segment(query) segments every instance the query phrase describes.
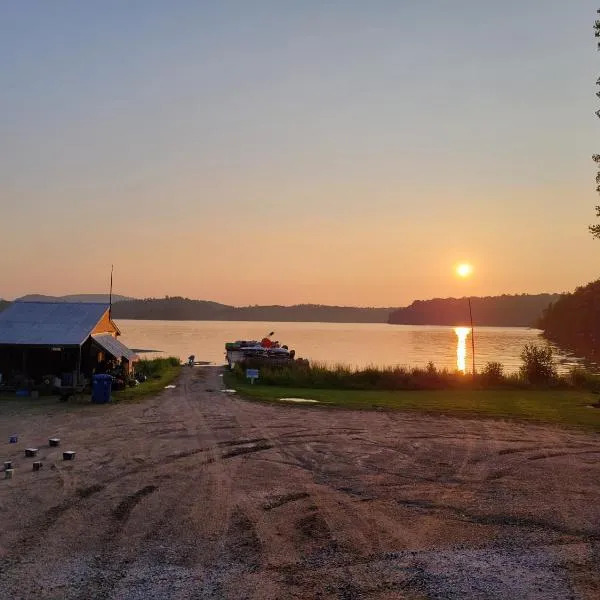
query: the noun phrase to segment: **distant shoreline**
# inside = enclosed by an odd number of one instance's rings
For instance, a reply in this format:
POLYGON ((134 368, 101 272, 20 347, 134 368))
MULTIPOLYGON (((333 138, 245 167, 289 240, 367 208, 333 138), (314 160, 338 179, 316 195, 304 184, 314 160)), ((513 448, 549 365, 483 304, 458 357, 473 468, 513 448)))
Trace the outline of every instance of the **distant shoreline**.
MULTIPOLYGON (((342 321, 318 321, 314 320, 310 321, 288 320, 265 320, 251 319, 247 320, 237 319, 188 319, 128 318, 114 318, 118 322, 127 321, 146 322, 151 323, 162 322, 167 323, 171 322, 176 323, 262 323, 266 325, 272 325, 296 323, 301 324, 344 325, 378 325, 387 326, 391 328, 399 327, 422 327, 452 329, 462 326, 461 324, 434 324, 436 323, 414 324, 409 323, 403 324, 393 324, 386 322, 364 322, 342 321)), ((476 325, 476 329, 518 329, 544 331, 534 326, 512 325, 476 325)), ((158 350, 134 350, 138 352, 161 352, 158 350)))
MULTIPOLYGON (((162 321, 276 322, 331 323, 386 323, 398 325, 468 326, 470 321, 466 298, 438 298, 427 300, 417 300, 405 307, 361 307, 321 305, 317 304, 234 306, 211 301, 174 297, 138 299, 129 299, 122 296, 113 296, 112 315, 115 319, 162 321)), ((534 295, 523 294, 486 297, 472 297, 473 318, 475 326, 500 327, 533 327, 546 309, 562 296, 555 294, 540 294, 534 295)), ((61 297, 33 295, 22 297, 19 301, 46 301, 61 302, 102 301, 108 303, 107 295, 81 294, 61 297)), ((0 307, 7 306, 9 302, 3 302, 0 307)))

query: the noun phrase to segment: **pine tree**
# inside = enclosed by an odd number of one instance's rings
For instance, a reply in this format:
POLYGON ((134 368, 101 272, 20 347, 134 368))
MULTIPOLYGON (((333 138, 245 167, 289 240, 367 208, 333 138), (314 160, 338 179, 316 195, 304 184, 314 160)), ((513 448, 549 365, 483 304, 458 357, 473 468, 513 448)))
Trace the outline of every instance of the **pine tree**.
MULTIPOLYGON (((596 164, 598 169, 596 176, 596 185, 597 183, 596 191, 600 194, 600 154, 596 154, 591 157, 596 164)), ((589 226, 590 233, 596 238, 600 239, 600 224, 589 226)), ((596 38, 600 38, 600 20, 597 19, 594 24, 595 36, 596 38)), ((600 206, 596 206, 596 216, 600 219, 600 206)), ((600 78, 597 78, 596 84, 600 87, 600 78)), ((600 110, 596 111, 596 115, 600 118, 600 110)), ((600 98, 600 91, 595 94, 600 98)), ((597 45, 600 51, 600 40, 597 45)), ((600 8, 597 12, 600 14, 600 8)))

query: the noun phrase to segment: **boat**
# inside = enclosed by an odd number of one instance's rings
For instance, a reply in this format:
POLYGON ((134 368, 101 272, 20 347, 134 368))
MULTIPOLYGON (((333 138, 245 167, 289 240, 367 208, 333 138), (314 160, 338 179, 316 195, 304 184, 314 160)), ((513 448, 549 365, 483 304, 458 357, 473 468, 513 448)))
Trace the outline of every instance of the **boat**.
POLYGON ((273 342, 268 335, 260 341, 256 340, 238 340, 234 342, 229 342, 225 344, 225 355, 230 370, 237 364, 251 362, 253 366, 270 365, 284 365, 293 362, 295 357, 295 350, 289 350, 287 346, 282 346, 277 342, 273 342))

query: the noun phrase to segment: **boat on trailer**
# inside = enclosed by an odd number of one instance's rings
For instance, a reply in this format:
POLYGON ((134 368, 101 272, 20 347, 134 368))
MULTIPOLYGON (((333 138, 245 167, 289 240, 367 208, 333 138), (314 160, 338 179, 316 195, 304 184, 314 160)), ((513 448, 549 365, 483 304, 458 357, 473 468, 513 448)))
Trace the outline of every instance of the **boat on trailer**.
POLYGON ((254 340, 240 340, 233 342, 229 342, 225 344, 225 355, 229 368, 233 368, 236 364, 250 362, 254 365, 284 365, 293 362, 295 358, 295 350, 289 350, 287 346, 282 346, 277 342, 271 341, 269 337, 265 337, 262 341, 254 340))

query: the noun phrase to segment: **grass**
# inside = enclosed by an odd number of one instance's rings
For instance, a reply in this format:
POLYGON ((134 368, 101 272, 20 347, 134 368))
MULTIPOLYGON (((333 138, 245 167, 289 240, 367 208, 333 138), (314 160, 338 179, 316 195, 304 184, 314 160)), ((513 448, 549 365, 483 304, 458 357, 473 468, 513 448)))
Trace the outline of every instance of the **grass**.
POLYGON ((598 396, 585 391, 569 390, 427 390, 413 391, 354 390, 294 388, 242 383, 228 374, 226 381, 244 395, 252 399, 281 404, 278 398, 287 397, 305 398, 317 400, 323 406, 360 410, 406 410, 437 414, 514 419, 577 427, 600 432, 600 408, 591 408, 590 405, 598 401, 598 396))
POLYGON ((140 400, 147 396, 156 394, 162 391, 165 387, 177 379, 180 373, 181 366, 170 366, 155 379, 150 379, 134 387, 130 387, 113 393, 112 396, 114 402, 129 401, 135 401, 140 400))
POLYGON ((147 360, 139 361, 136 365, 136 372, 145 374, 148 378, 146 381, 134 387, 128 387, 123 390, 113 392, 112 396, 114 402, 130 401, 138 401, 150 395, 154 395, 160 392, 168 385, 177 379, 180 373, 181 367, 179 359, 173 358, 147 360))
POLYGON ((600 409, 593 406, 598 404, 600 389, 600 375, 576 368, 565 374, 558 374, 550 347, 526 345, 521 354, 523 364, 517 373, 505 374, 503 366, 496 362, 488 363, 474 375, 437 368, 430 362, 426 368, 393 367, 383 368, 375 366, 357 369, 342 365, 332 367, 317 363, 298 362, 285 366, 261 365, 258 384, 251 386, 245 378, 244 368, 251 365, 239 365, 225 377, 229 387, 235 387, 250 398, 277 403, 283 396, 316 400, 323 406, 363 410, 410 410, 431 413, 524 420, 578 427, 600 432, 600 409))

